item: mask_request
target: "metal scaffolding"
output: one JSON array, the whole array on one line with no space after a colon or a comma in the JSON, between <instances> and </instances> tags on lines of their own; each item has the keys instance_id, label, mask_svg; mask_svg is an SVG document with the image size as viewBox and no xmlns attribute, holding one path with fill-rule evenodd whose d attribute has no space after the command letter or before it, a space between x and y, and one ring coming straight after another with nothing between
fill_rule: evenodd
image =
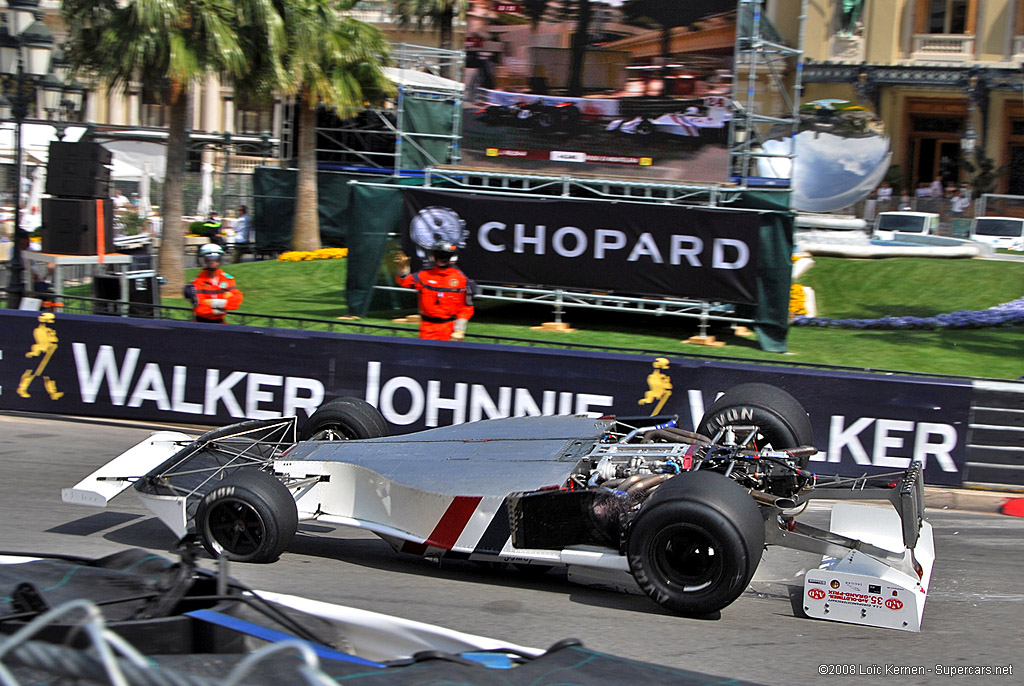
<instances>
[{"instance_id":1,"label":"metal scaffolding","mask_svg":"<svg viewBox=\"0 0 1024 686\"><path fill-rule=\"evenodd\" d=\"M405 44L392 45L390 66L383 69L397 87L396 96L379 107L369 107L354 118L342 120L325 110L321 112L316 141L317 159L321 170L385 173L397 176L414 173L419 170L402 169L403 154L414 151L435 165L459 162L463 92L462 75L465 52ZM440 102L451 108L452 116L450 130L443 132L422 132L413 130L407 119L407 104L412 99ZM294 104L288 104L282 132L282 159L291 159L295 156ZM439 155L424 144L428 141L447 140L444 153Z\"/></svg>"},{"instance_id":2,"label":"metal scaffolding","mask_svg":"<svg viewBox=\"0 0 1024 686\"><path fill-rule=\"evenodd\" d=\"M798 133L803 73L803 49L808 0L801 0L798 46L786 46L763 15L765 0L740 0L735 55L736 88L745 73L746 79L745 99L741 102L738 92L734 94L734 111L729 134L730 178L741 187L788 187L791 179L763 174L758 161L774 158L788 158L790 170L796 156L795 137ZM783 101L782 112L766 113L759 97L759 86L764 80L769 91L780 95ZM760 147L761 142L788 131L788 150L784 153L769 153Z\"/></svg>"}]
</instances>

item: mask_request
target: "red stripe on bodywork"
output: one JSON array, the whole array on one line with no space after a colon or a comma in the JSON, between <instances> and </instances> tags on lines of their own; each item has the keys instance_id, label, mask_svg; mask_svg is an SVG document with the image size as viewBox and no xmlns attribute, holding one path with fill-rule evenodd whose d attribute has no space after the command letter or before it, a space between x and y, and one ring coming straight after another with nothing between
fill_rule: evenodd
<instances>
[{"instance_id":1,"label":"red stripe on bodywork","mask_svg":"<svg viewBox=\"0 0 1024 686\"><path fill-rule=\"evenodd\" d=\"M475 511L482 498L478 497L456 496L425 542L426 545L432 546L448 550L452 549Z\"/></svg>"}]
</instances>

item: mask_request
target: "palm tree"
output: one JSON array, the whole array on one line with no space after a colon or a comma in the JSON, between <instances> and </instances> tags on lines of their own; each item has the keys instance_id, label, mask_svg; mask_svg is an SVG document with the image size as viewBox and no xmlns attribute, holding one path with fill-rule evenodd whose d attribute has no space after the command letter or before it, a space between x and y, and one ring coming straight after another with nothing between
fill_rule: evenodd
<instances>
[{"instance_id":1,"label":"palm tree","mask_svg":"<svg viewBox=\"0 0 1024 686\"><path fill-rule=\"evenodd\" d=\"M393 86L381 69L389 51L389 45L377 27L344 15L359 0L274 0L283 20L286 49L282 55L281 69L274 72L272 61L265 65L257 55L252 61L253 71L235 85L250 95L265 94L273 90L296 99L298 116L296 205L292 246L294 250L310 251L321 247L318 213L316 138L317 112L321 106L333 110L343 119L353 117L365 108L367 102L379 102L393 92Z\"/></svg>"},{"instance_id":2,"label":"palm tree","mask_svg":"<svg viewBox=\"0 0 1024 686\"><path fill-rule=\"evenodd\" d=\"M418 28L426 21L437 27L439 35L438 47L447 50L452 50L454 41L454 22L456 18L465 21L467 9L472 5L471 0L394 0L394 9L399 19L400 24L409 24L415 22Z\"/></svg>"},{"instance_id":3,"label":"palm tree","mask_svg":"<svg viewBox=\"0 0 1024 686\"><path fill-rule=\"evenodd\" d=\"M273 42L280 30L280 18L269 0L241 0L230 4L201 0L63 0L62 13L69 32L67 54L75 70L95 75L111 88L119 88L136 81L146 87L166 94L168 106L167 168L162 211L164 217L158 271L165 281L162 289L167 295L179 296L184 286L184 230L180 218L183 213L183 176L188 139L186 130L190 89L197 80L211 73L243 74L247 71L244 43L239 37L238 26L259 27L266 54L276 54Z\"/></svg>"},{"instance_id":4,"label":"palm tree","mask_svg":"<svg viewBox=\"0 0 1024 686\"><path fill-rule=\"evenodd\" d=\"M570 39L571 54L570 69L570 79L567 91L568 95L578 97L584 95L582 78L584 65L589 39L589 25L592 14L592 9L589 0L577 0L576 7L576 24Z\"/></svg>"},{"instance_id":5,"label":"palm tree","mask_svg":"<svg viewBox=\"0 0 1024 686\"><path fill-rule=\"evenodd\" d=\"M674 28L692 24L707 16L736 9L737 3L733 0L704 0L687 3L676 0L627 0L622 8L626 21L645 27L656 28L660 31L661 55L665 64L669 62L671 34ZM667 77L667 67L662 67L662 78Z\"/></svg>"},{"instance_id":6,"label":"palm tree","mask_svg":"<svg viewBox=\"0 0 1024 686\"><path fill-rule=\"evenodd\" d=\"M548 0L523 0L522 5L523 11L529 18L532 30L536 31L547 9L548 4Z\"/></svg>"}]
</instances>

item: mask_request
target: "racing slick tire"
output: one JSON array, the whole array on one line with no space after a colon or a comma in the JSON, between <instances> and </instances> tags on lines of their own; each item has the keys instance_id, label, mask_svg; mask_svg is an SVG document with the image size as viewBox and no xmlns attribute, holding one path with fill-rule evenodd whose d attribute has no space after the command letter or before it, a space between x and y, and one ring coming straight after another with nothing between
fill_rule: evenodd
<instances>
[{"instance_id":1,"label":"racing slick tire","mask_svg":"<svg viewBox=\"0 0 1024 686\"><path fill-rule=\"evenodd\" d=\"M644 505L631 525L627 545L627 558L632 573L640 588L657 603L674 612L691 616L704 616L718 611L732 603L748 586L758 566L765 542L764 519L758 506L742 487L724 475L709 471L697 471L678 475L660 485Z\"/></svg>"},{"instance_id":2,"label":"racing slick tire","mask_svg":"<svg viewBox=\"0 0 1024 686\"><path fill-rule=\"evenodd\" d=\"M755 425L759 428L756 447L760 449L769 446L777 450L782 450L805 446L813 446L813 432L807 412L794 397L782 389L763 383L746 383L729 389L708 408L697 429L697 433L713 438L722 428L732 425ZM801 458L801 468L805 467L809 456Z\"/></svg>"},{"instance_id":3,"label":"racing slick tire","mask_svg":"<svg viewBox=\"0 0 1024 686\"><path fill-rule=\"evenodd\" d=\"M298 518L296 503L288 488L273 475L259 469L245 468L233 473L202 498L196 512L196 528L207 551L215 557L222 555L231 561L258 563L268 563L276 560L290 543L297 530Z\"/></svg>"},{"instance_id":4,"label":"racing slick tire","mask_svg":"<svg viewBox=\"0 0 1024 686\"><path fill-rule=\"evenodd\" d=\"M635 129L635 133L640 136L648 136L656 132L655 126L648 119L644 119L638 123Z\"/></svg>"},{"instance_id":5,"label":"racing slick tire","mask_svg":"<svg viewBox=\"0 0 1024 686\"><path fill-rule=\"evenodd\" d=\"M582 116L581 112L577 106L570 104L559 109L559 117L560 129L564 132L570 134L576 133L579 128Z\"/></svg>"},{"instance_id":6,"label":"racing slick tire","mask_svg":"<svg viewBox=\"0 0 1024 686\"><path fill-rule=\"evenodd\" d=\"M314 411L302 427L299 433L300 440L343 440L385 437L388 433L387 422L378 410L367 402L355 397L342 397L327 402Z\"/></svg>"},{"instance_id":7,"label":"racing slick tire","mask_svg":"<svg viewBox=\"0 0 1024 686\"><path fill-rule=\"evenodd\" d=\"M551 132L556 129L558 122L558 116L555 108L543 105L532 108L532 113L528 121L533 128L541 132Z\"/></svg>"}]
</instances>

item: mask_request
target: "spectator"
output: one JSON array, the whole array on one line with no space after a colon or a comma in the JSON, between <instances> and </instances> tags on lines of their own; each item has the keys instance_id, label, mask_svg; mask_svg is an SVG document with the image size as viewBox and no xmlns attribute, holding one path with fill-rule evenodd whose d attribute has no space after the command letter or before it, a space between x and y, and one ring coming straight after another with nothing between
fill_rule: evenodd
<instances>
[{"instance_id":1,"label":"spectator","mask_svg":"<svg viewBox=\"0 0 1024 686\"><path fill-rule=\"evenodd\" d=\"M237 287L232 276L220 270L220 266L224 253L223 247L211 243L200 247L199 256L203 266L199 275L185 287L185 296L193 305L195 322L224 323L227 311L236 309L242 304L243 294Z\"/></svg>"},{"instance_id":2,"label":"spectator","mask_svg":"<svg viewBox=\"0 0 1024 686\"><path fill-rule=\"evenodd\" d=\"M888 203L892 201L893 194L893 190L889 182L883 181L877 191L877 198L878 204L882 207L887 207Z\"/></svg>"},{"instance_id":3,"label":"spectator","mask_svg":"<svg viewBox=\"0 0 1024 686\"><path fill-rule=\"evenodd\" d=\"M122 210L127 207L130 203L129 199L125 196L121 190L116 190L115 194L112 198L112 202L115 210Z\"/></svg>"},{"instance_id":4,"label":"spectator","mask_svg":"<svg viewBox=\"0 0 1024 686\"><path fill-rule=\"evenodd\" d=\"M941 176L936 176L930 186L930 195L934 198L942 198L944 194L944 186Z\"/></svg>"},{"instance_id":5,"label":"spectator","mask_svg":"<svg viewBox=\"0 0 1024 686\"><path fill-rule=\"evenodd\" d=\"M457 248L453 243L438 241L430 248L434 266L410 274L409 257L401 253L394 258L398 269L395 279L399 286L416 289L419 293L418 301L421 318L419 337L423 339L460 341L464 338L468 321L474 313L472 297L476 285L452 264L456 256Z\"/></svg>"},{"instance_id":6,"label":"spectator","mask_svg":"<svg viewBox=\"0 0 1024 686\"><path fill-rule=\"evenodd\" d=\"M42 294L48 294L54 292L50 283L55 269L55 264L30 261L25 258L25 253L31 250L31 242L30 235L26 230L18 229L17 233L18 248L22 257L23 273L31 275L31 291Z\"/></svg>"},{"instance_id":7,"label":"spectator","mask_svg":"<svg viewBox=\"0 0 1024 686\"><path fill-rule=\"evenodd\" d=\"M216 211L211 210L208 217L203 224L204 234L213 243L224 249L225 243L224 239L221 234L222 224L221 220L217 216Z\"/></svg>"},{"instance_id":8,"label":"spectator","mask_svg":"<svg viewBox=\"0 0 1024 686\"><path fill-rule=\"evenodd\" d=\"M951 207L953 213L955 217L961 216L970 209L971 201L971 193L969 188L965 182L962 184L958 193L952 198Z\"/></svg>"},{"instance_id":9,"label":"spectator","mask_svg":"<svg viewBox=\"0 0 1024 686\"><path fill-rule=\"evenodd\" d=\"M237 210L238 216L234 226L235 236L235 242L246 244L251 242L251 216L248 214L246 205L240 205Z\"/></svg>"}]
</instances>

